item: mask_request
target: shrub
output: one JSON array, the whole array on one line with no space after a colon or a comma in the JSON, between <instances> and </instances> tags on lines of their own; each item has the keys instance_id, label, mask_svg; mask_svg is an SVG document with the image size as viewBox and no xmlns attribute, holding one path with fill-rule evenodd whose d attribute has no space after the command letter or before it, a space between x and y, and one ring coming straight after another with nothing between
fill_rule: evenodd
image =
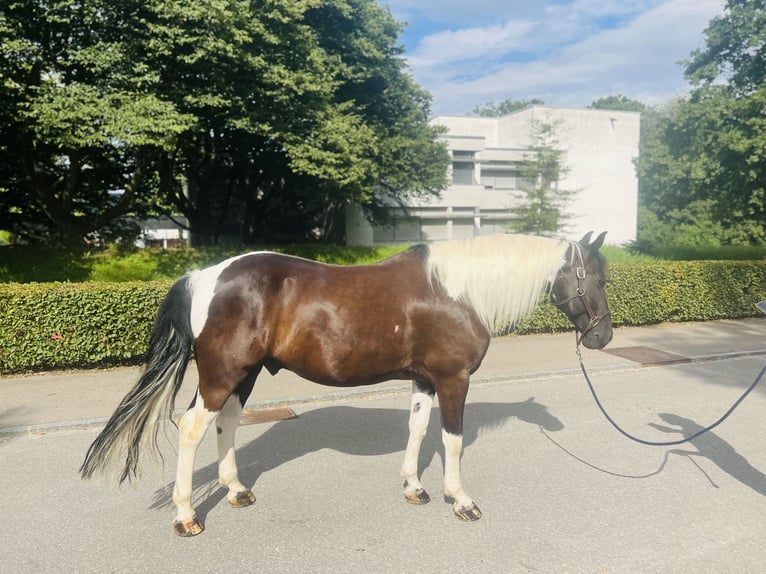
<instances>
[{"instance_id":1,"label":"shrub","mask_svg":"<svg viewBox=\"0 0 766 574\"><path fill-rule=\"evenodd\" d=\"M172 282L95 283L0 284L0 374L39 370L134 364L142 361L155 313ZM758 315L753 304L766 298L766 262L693 261L689 262L657 262L617 263L610 265L610 282L607 288L613 323L617 325L638 325L672 321L700 321L725 318L737 318ZM550 332L573 329L568 319L549 303L542 303L528 320L517 328L518 333Z\"/></svg>"},{"instance_id":2,"label":"shrub","mask_svg":"<svg viewBox=\"0 0 766 574\"><path fill-rule=\"evenodd\" d=\"M620 263L610 264L607 294L614 325L643 325L664 322L702 321L726 318L738 318L759 315L754 306L757 301L766 300L766 262L683 261L673 262L656 262ZM516 329L519 333L548 332L572 329L568 319L549 303L538 307L530 318Z\"/></svg>"},{"instance_id":3,"label":"shrub","mask_svg":"<svg viewBox=\"0 0 766 574\"><path fill-rule=\"evenodd\" d=\"M90 283L0 284L0 373L55 369L133 364L141 362L145 352L149 332L158 307L171 283L155 283L106 284Z\"/></svg>"}]
</instances>

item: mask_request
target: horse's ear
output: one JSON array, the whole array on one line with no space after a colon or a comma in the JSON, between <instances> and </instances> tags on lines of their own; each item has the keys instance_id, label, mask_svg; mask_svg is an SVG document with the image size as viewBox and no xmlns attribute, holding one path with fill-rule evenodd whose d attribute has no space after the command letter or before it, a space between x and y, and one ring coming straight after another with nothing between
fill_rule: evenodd
<instances>
[{"instance_id":1,"label":"horse's ear","mask_svg":"<svg viewBox=\"0 0 766 574\"><path fill-rule=\"evenodd\" d=\"M582 247L586 247L590 243L590 239L593 233L593 231L588 231L582 238L579 242Z\"/></svg>"},{"instance_id":2,"label":"horse's ear","mask_svg":"<svg viewBox=\"0 0 766 574\"><path fill-rule=\"evenodd\" d=\"M597 251L603 244L607 231L605 231L600 234L597 237L590 246L591 250L593 251Z\"/></svg>"}]
</instances>

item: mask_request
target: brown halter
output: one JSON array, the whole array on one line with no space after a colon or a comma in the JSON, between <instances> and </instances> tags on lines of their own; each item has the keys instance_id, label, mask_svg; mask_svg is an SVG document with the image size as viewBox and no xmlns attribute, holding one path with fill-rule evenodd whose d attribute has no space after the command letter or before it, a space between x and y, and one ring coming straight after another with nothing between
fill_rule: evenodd
<instances>
[{"instance_id":1,"label":"brown halter","mask_svg":"<svg viewBox=\"0 0 766 574\"><path fill-rule=\"evenodd\" d=\"M570 297L561 301L553 301L554 305L559 308L563 305L577 299L581 300L588 316L589 320L588 324L584 330L577 333L577 343L578 349L582 339L587 333L598 325L602 319L604 319L610 315L611 311L601 315L596 314L586 296L586 291L584 285L584 281L586 277L586 271L584 259L580 245L576 242L570 242L572 249L571 266L575 265L575 257L580 261L576 268L577 286L576 295Z\"/></svg>"}]
</instances>

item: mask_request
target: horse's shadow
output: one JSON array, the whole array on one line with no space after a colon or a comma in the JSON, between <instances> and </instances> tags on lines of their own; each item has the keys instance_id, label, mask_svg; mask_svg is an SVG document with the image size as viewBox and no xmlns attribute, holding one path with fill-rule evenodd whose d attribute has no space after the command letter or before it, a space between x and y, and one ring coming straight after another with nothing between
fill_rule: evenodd
<instances>
[{"instance_id":1,"label":"horse's shadow","mask_svg":"<svg viewBox=\"0 0 766 574\"><path fill-rule=\"evenodd\" d=\"M403 451L407 441L409 411L404 409L372 409L336 405L308 411L297 418L278 422L261 435L237 448L240 481L247 486L253 486L262 474L319 449L329 449L355 456L378 456ZM507 403L472 403L465 405L464 446L472 444L481 432L498 428L514 419L553 431L563 430L563 424L542 405L531 398L523 402ZM218 470L217 461L195 471L194 476L194 495L197 517L204 521L206 514L225 497L225 490L217 484ZM438 408L434 408L429 424L428 433L420 451L419 468L421 472L428 468L436 455L443 456ZM171 495L173 482L156 491L151 509L165 508L172 505Z\"/></svg>"},{"instance_id":2,"label":"horse's shadow","mask_svg":"<svg viewBox=\"0 0 766 574\"><path fill-rule=\"evenodd\" d=\"M698 450L673 449L668 452L686 457L695 464L693 457L701 457L706 458L732 477L761 495L766 495L766 474L751 465L747 459L737 452L733 446L714 433L709 431L688 442ZM702 430L702 426L690 419L668 413L661 413L660 417L668 426L650 423L653 428L668 433L689 436ZM714 487L719 488L706 473L705 475Z\"/></svg>"}]
</instances>

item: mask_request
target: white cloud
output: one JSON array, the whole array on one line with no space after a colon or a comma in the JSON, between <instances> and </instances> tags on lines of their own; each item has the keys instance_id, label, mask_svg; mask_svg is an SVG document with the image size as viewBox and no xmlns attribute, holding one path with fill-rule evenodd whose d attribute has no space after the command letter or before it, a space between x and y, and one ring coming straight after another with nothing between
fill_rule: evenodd
<instances>
[{"instance_id":1,"label":"white cloud","mask_svg":"<svg viewBox=\"0 0 766 574\"><path fill-rule=\"evenodd\" d=\"M523 47L523 40L525 36L532 27L532 23L521 21L509 21L500 25L444 31L433 34L424 38L410 60L413 66L418 68L445 65L445 64L485 58L495 59Z\"/></svg>"},{"instance_id":2,"label":"white cloud","mask_svg":"<svg viewBox=\"0 0 766 574\"><path fill-rule=\"evenodd\" d=\"M409 57L415 79L434 95L434 113L464 113L490 100L541 98L553 105L586 107L594 98L620 93L651 104L679 94L686 89L682 67L676 63L704 44L702 33L710 19L721 12L723 0L576 0L565 5L550 3L539 5L536 14L527 13L524 19L501 19L484 25L440 29L422 39ZM443 9L458 12L457 2L446 2ZM485 5L501 3L477 0ZM408 0L395 0L402 7ZM417 4L421 9L430 2ZM500 12L506 15L505 3Z\"/></svg>"},{"instance_id":3,"label":"white cloud","mask_svg":"<svg viewBox=\"0 0 766 574\"><path fill-rule=\"evenodd\" d=\"M495 20L524 19L531 15L540 13L547 6L556 2L549 0L531 1L527 0L380 0L390 7L395 17L400 20L414 22L415 20L432 22L446 28L463 25L470 21L473 25L482 24Z\"/></svg>"}]
</instances>

